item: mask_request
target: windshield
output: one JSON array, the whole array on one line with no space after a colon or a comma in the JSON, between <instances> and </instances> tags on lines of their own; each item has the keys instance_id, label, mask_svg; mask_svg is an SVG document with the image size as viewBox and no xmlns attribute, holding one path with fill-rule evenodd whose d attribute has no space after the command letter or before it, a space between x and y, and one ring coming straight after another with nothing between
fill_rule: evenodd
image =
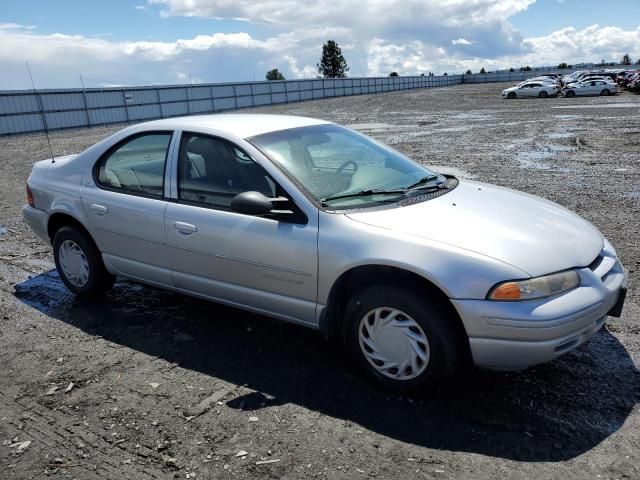
<instances>
[{"instance_id":1,"label":"windshield","mask_svg":"<svg viewBox=\"0 0 640 480\"><path fill-rule=\"evenodd\" d=\"M396 201L404 197L408 189L444 181L445 179L390 148L382 145L361 134L333 124L324 124L272 132L254 137L248 140L268 156L292 177L319 203L332 208L354 208Z\"/></svg>"}]
</instances>

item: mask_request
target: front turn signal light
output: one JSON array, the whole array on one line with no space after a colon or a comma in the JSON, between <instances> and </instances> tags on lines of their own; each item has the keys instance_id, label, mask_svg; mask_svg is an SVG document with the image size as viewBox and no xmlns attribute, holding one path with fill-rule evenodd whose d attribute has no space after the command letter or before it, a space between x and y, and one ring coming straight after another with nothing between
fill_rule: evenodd
<instances>
[{"instance_id":1,"label":"front turn signal light","mask_svg":"<svg viewBox=\"0 0 640 480\"><path fill-rule=\"evenodd\" d=\"M28 184L26 185L26 189L27 201L28 205L35 208L35 204L33 194Z\"/></svg>"},{"instance_id":2,"label":"front turn signal light","mask_svg":"<svg viewBox=\"0 0 640 480\"><path fill-rule=\"evenodd\" d=\"M494 286L487 297L489 300L504 301L519 301L532 300L551 296L568 291L576 287L580 284L580 279L578 273L572 269L567 271L561 272L526 280L502 282Z\"/></svg>"}]
</instances>

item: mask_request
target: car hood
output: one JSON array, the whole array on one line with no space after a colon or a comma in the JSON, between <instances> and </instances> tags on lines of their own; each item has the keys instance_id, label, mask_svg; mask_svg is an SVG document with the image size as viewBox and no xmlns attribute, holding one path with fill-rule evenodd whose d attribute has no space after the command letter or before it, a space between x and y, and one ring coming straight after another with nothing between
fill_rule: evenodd
<instances>
[{"instance_id":1,"label":"car hood","mask_svg":"<svg viewBox=\"0 0 640 480\"><path fill-rule=\"evenodd\" d=\"M492 185L469 181L460 181L458 187L446 194L434 199L403 207L347 213L349 218L367 224L451 245L494 258L511 265L533 276L541 275L569 268L587 266L597 257L603 247L604 238L600 232L587 221L559 205L535 196Z\"/></svg>"}]
</instances>

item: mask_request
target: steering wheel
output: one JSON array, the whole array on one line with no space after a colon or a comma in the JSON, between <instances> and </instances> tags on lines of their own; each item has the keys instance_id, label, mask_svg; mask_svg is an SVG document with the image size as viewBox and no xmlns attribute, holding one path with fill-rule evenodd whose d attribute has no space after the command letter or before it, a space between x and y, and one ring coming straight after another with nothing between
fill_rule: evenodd
<instances>
[{"instance_id":1,"label":"steering wheel","mask_svg":"<svg viewBox=\"0 0 640 480\"><path fill-rule=\"evenodd\" d=\"M336 175L339 176L342 174L346 167L350 166L348 165L353 165L354 168L353 173L357 172L358 168L358 164L354 161L352 160L347 160L340 165L337 170Z\"/></svg>"}]
</instances>

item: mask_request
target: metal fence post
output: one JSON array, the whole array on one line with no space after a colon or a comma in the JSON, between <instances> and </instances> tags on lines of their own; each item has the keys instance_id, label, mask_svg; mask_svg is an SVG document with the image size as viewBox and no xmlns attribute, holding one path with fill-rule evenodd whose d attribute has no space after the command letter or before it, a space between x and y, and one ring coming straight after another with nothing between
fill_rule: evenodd
<instances>
[{"instance_id":1,"label":"metal fence post","mask_svg":"<svg viewBox=\"0 0 640 480\"><path fill-rule=\"evenodd\" d=\"M156 97L160 115L160 118L164 118L161 100L160 101L159 89L157 88L155 89L154 89L156 93Z\"/></svg>"},{"instance_id":2,"label":"metal fence post","mask_svg":"<svg viewBox=\"0 0 640 480\"><path fill-rule=\"evenodd\" d=\"M126 118L127 123L130 123L130 119L127 104L125 91L123 90L122 89L122 94L124 105L125 110Z\"/></svg>"}]
</instances>

